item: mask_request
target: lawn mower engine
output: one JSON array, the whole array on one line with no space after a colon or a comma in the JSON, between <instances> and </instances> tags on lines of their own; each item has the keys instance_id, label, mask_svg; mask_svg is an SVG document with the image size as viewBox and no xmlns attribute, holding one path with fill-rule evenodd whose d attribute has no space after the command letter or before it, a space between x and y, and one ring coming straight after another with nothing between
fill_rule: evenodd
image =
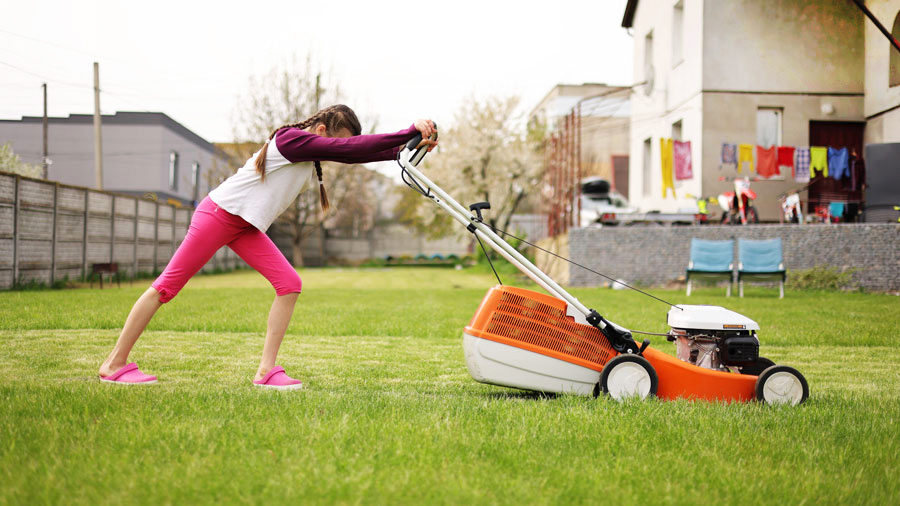
<instances>
[{"instance_id":1,"label":"lawn mower engine","mask_svg":"<svg viewBox=\"0 0 900 506\"><path fill-rule=\"evenodd\" d=\"M750 374L758 374L759 367L772 364L766 359L759 359L759 341L756 335L759 326L752 320L732 311L716 306L682 306L671 308L669 315L669 323L672 327L667 339L676 343L676 357L683 361L700 367L717 371Z\"/></svg>"},{"instance_id":2,"label":"lawn mower engine","mask_svg":"<svg viewBox=\"0 0 900 506\"><path fill-rule=\"evenodd\" d=\"M673 329L667 340L676 342L676 356L686 362L709 369L727 372L739 372L739 368L750 366L756 363L759 357L759 342L754 332L750 331L720 331L700 329Z\"/></svg>"}]
</instances>

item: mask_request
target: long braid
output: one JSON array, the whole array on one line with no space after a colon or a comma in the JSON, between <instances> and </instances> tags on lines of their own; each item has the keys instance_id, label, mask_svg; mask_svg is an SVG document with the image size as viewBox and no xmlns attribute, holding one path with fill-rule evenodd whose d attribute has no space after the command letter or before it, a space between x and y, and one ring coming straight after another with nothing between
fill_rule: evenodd
<instances>
[{"instance_id":1,"label":"long braid","mask_svg":"<svg viewBox=\"0 0 900 506\"><path fill-rule=\"evenodd\" d=\"M287 128L295 128L304 129L319 123L325 123L328 132L341 128L346 128L351 131L351 135L359 135L361 131L358 120L351 109L342 105L335 105L319 111L309 118L301 122L283 125L273 130L260 150L255 161L255 167L261 181L265 181L265 162L268 145L280 130ZM321 164L318 160L314 163L319 184L320 196L320 201L323 211L327 211L330 207L323 181Z\"/></svg>"}]
</instances>

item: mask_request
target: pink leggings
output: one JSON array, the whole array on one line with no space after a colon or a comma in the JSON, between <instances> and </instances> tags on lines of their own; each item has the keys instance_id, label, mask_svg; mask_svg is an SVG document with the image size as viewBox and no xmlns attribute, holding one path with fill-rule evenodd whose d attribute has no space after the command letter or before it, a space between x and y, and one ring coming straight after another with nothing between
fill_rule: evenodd
<instances>
[{"instance_id":1,"label":"pink leggings","mask_svg":"<svg viewBox=\"0 0 900 506\"><path fill-rule=\"evenodd\" d=\"M301 292L301 279L297 273L267 235L236 215L231 214L220 208L207 196L197 208L191 221L188 233L162 273L152 285L160 294L159 301L164 303L174 298L192 276L198 272L222 246L227 245L241 258L265 277L274 287L277 295Z\"/></svg>"}]
</instances>

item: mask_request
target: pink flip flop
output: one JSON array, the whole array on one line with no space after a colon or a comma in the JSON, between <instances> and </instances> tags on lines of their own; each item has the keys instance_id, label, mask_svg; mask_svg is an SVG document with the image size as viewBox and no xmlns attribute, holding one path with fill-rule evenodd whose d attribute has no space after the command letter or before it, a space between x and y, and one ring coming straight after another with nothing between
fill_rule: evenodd
<instances>
[{"instance_id":1,"label":"pink flip flop","mask_svg":"<svg viewBox=\"0 0 900 506\"><path fill-rule=\"evenodd\" d=\"M137 364L132 362L119 369L119 370L108 376L100 376L100 381L102 382L126 385L152 384L157 382L157 377L144 374L138 368Z\"/></svg>"},{"instance_id":2,"label":"pink flip flop","mask_svg":"<svg viewBox=\"0 0 900 506\"><path fill-rule=\"evenodd\" d=\"M291 390L302 389L303 385L301 381L289 377L281 366L275 365L261 380L253 381L253 385L263 388L282 390Z\"/></svg>"}]
</instances>

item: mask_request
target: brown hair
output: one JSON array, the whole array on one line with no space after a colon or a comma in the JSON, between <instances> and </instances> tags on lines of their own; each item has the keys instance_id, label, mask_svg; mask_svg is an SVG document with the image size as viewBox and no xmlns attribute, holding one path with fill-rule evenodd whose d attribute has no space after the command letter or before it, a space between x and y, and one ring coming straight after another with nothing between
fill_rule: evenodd
<instances>
[{"instance_id":1,"label":"brown hair","mask_svg":"<svg viewBox=\"0 0 900 506\"><path fill-rule=\"evenodd\" d=\"M357 117L352 109L345 105L339 104L321 110L306 120L296 123L283 125L272 131L259 153L255 161L256 171L260 176L262 182L265 178L265 162L268 145L278 132L286 128L297 128L304 129L323 123L326 128L326 134L332 135L343 129L347 129L352 136L361 135L361 126ZM322 170L319 160L314 163L319 182L320 198L321 206L324 211L330 209L322 178Z\"/></svg>"}]
</instances>

